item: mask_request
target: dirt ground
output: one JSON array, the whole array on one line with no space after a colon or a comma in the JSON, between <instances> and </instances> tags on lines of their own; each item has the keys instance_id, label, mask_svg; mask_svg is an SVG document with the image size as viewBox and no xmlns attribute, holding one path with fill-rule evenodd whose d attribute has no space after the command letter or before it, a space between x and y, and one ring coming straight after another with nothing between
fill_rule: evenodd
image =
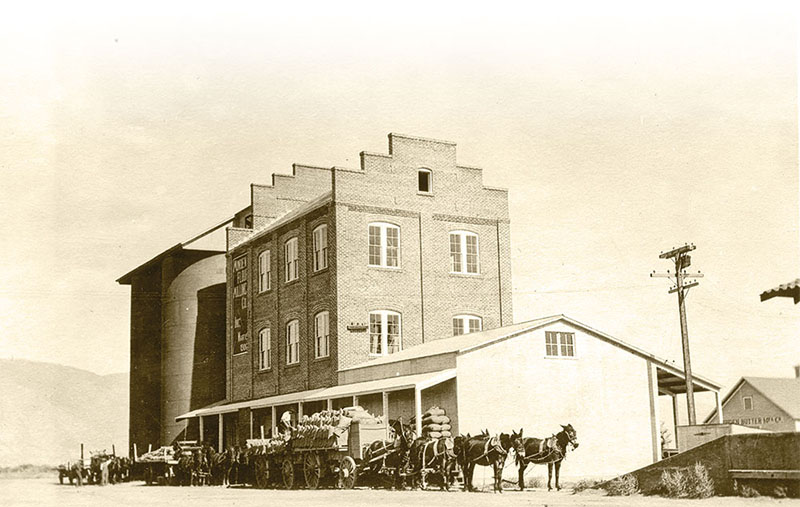
<instances>
[{"instance_id":1,"label":"dirt ground","mask_svg":"<svg viewBox=\"0 0 800 507\"><path fill-rule=\"evenodd\" d=\"M267 504L289 507L300 507L320 505L345 505L349 507L435 506L440 507L468 505L473 506L636 506L668 506L672 507L691 506L707 507L738 506L800 506L799 499L745 498L718 497L704 500L675 500L653 497L608 497L597 491L590 491L574 494L570 491L550 492L539 490L521 492L509 491L499 494L484 492L478 493L427 491L390 491L366 489L305 491L263 490L240 487L228 488L215 486L193 487L145 486L141 481L109 486L85 486L81 488L58 484L57 477L30 479L0 479L0 503L3 507L51 505L61 507L107 506L122 507L126 506L149 507L158 505L204 507L227 505L238 507L262 507Z\"/></svg>"}]
</instances>

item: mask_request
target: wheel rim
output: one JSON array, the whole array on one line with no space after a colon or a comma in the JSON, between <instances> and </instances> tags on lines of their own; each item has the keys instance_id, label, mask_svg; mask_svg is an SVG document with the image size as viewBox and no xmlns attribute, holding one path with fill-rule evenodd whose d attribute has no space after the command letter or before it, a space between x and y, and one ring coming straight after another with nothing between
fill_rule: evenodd
<instances>
[{"instance_id":1,"label":"wheel rim","mask_svg":"<svg viewBox=\"0 0 800 507\"><path fill-rule=\"evenodd\" d=\"M352 489L355 484L357 473L357 469L356 464L352 457L349 456L345 456L340 463L337 485L340 489Z\"/></svg>"},{"instance_id":2,"label":"wheel rim","mask_svg":"<svg viewBox=\"0 0 800 507\"><path fill-rule=\"evenodd\" d=\"M268 471L265 460L262 458L258 458L255 462L255 478L256 486L261 489L266 488L267 484L267 477Z\"/></svg>"},{"instance_id":3,"label":"wheel rim","mask_svg":"<svg viewBox=\"0 0 800 507\"><path fill-rule=\"evenodd\" d=\"M315 453L311 452L305 455L304 462L304 474L306 482L306 486L310 489L316 489L318 486L320 481L321 473L320 459Z\"/></svg>"},{"instance_id":4,"label":"wheel rim","mask_svg":"<svg viewBox=\"0 0 800 507\"><path fill-rule=\"evenodd\" d=\"M288 459L283 462L282 467L282 473L283 477L284 485L287 489L292 489L294 482L294 469L292 461Z\"/></svg>"}]
</instances>

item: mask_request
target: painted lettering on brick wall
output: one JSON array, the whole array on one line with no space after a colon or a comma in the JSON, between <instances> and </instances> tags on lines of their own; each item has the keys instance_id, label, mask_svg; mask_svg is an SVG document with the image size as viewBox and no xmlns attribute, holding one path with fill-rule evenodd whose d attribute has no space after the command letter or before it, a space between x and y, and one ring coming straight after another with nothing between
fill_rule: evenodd
<instances>
[{"instance_id":1,"label":"painted lettering on brick wall","mask_svg":"<svg viewBox=\"0 0 800 507\"><path fill-rule=\"evenodd\" d=\"M243 255L233 260L233 273L234 277L233 294L233 354L247 353L248 347L248 290L247 284L248 276L247 256Z\"/></svg>"}]
</instances>

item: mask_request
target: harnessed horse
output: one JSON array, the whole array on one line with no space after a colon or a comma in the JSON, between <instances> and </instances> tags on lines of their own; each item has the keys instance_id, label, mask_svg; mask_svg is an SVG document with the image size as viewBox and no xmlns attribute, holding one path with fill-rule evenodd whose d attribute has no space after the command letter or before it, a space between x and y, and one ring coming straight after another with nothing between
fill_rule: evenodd
<instances>
[{"instance_id":1,"label":"harnessed horse","mask_svg":"<svg viewBox=\"0 0 800 507\"><path fill-rule=\"evenodd\" d=\"M384 471L393 471L394 484L399 490L402 486L402 469L406 466L408 458L408 451L414 438L413 432L404 426L401 418L393 420L389 420L389 424L394 433L394 439L386 441L379 440L370 444L364 453L364 461L368 469L376 475Z\"/></svg>"},{"instance_id":2,"label":"harnessed horse","mask_svg":"<svg viewBox=\"0 0 800 507\"><path fill-rule=\"evenodd\" d=\"M494 490L502 493L502 470L508 454L513 448L517 454L524 454L524 447L522 443L522 431L509 434L502 433L498 436L492 437L486 432L474 437L468 435L459 438L459 458L464 476L464 486L467 491L473 491L472 479L475 465L493 466L494 484Z\"/></svg>"},{"instance_id":3,"label":"harnessed horse","mask_svg":"<svg viewBox=\"0 0 800 507\"><path fill-rule=\"evenodd\" d=\"M414 487L420 487L425 488L427 484L427 476L431 471L441 473L442 486L443 491L449 489L453 465L456 460L456 453L454 439L450 437L436 439L428 437L419 437L412 443L409 455L410 467L413 472L414 481Z\"/></svg>"},{"instance_id":4,"label":"harnessed horse","mask_svg":"<svg viewBox=\"0 0 800 507\"><path fill-rule=\"evenodd\" d=\"M518 471L518 484L520 490L524 490L524 473L528 464L548 464L548 490L552 490L551 479L555 468L555 488L560 491L559 479L560 467L566 455L569 445L576 449L579 445L576 432L569 423L567 426L562 425L562 431L546 439L530 438L524 438L524 455L517 455Z\"/></svg>"}]
</instances>

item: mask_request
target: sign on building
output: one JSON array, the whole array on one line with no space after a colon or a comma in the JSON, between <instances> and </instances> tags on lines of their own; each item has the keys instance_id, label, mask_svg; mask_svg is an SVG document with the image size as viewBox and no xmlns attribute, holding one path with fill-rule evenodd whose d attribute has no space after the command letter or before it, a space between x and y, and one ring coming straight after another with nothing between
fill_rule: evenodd
<instances>
[{"instance_id":1,"label":"sign on building","mask_svg":"<svg viewBox=\"0 0 800 507\"><path fill-rule=\"evenodd\" d=\"M233 354L238 354L247 352L248 348L248 314L249 310L248 299L248 274L247 255L243 255L233 260L233 334Z\"/></svg>"}]
</instances>

